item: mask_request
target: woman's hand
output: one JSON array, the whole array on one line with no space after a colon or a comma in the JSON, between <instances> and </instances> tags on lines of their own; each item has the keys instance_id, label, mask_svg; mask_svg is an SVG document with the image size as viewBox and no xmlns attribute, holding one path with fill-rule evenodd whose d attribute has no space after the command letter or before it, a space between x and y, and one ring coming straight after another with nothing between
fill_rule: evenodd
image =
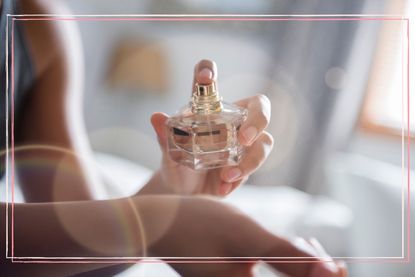
<instances>
[{"instance_id":1,"label":"woman's hand","mask_svg":"<svg viewBox=\"0 0 415 277\"><path fill-rule=\"evenodd\" d=\"M270 264L273 268L290 276L331 277L346 277L346 270L344 264L335 262L327 255L319 243L315 239L307 242L303 239L298 239L292 242L286 239L274 235L267 231L246 215L232 207L221 202L205 197L159 196L145 196L148 205L142 201L139 207L150 256L169 257L164 259L178 272L183 276L252 276L252 269L256 262L262 260ZM186 263L179 260L183 257L193 261ZM298 257L302 259L289 259L288 257ZM228 262L219 262L225 260Z\"/></svg>"},{"instance_id":2,"label":"woman's hand","mask_svg":"<svg viewBox=\"0 0 415 277\"><path fill-rule=\"evenodd\" d=\"M273 146L273 139L271 135L264 130L269 123L271 110L270 102L266 96L262 95L252 96L234 103L245 108L248 110L248 116L245 122L241 126L238 138L241 144L247 147L245 154L241 162L238 166L220 168L203 171L195 171L177 163L170 159L166 149L167 141L167 135L165 125L168 116L162 113L155 113L151 118L151 122L157 134L158 138L163 154L161 169L156 174L150 183L157 188L151 188L151 185L144 189L148 193L174 193L184 195L188 195L201 193L222 196L226 195L246 181L251 174L261 165L269 154ZM209 60L202 60L195 66L194 81L199 83L208 84L216 80L217 75L217 71L215 63Z\"/></svg>"}]
</instances>

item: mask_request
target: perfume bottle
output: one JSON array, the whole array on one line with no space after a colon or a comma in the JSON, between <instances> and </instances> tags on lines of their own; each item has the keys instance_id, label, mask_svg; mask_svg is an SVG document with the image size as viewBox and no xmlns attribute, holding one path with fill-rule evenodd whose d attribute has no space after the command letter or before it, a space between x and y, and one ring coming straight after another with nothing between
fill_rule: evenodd
<instances>
[{"instance_id":1,"label":"perfume bottle","mask_svg":"<svg viewBox=\"0 0 415 277\"><path fill-rule=\"evenodd\" d=\"M203 169L208 169L226 166L237 165L243 156L244 150L244 146L238 142L238 132L242 122L246 119L247 114L247 110L241 107L223 102L217 90L216 81L209 84L200 84L196 83L192 95L191 101L168 120L166 124L168 131L168 152L172 160L196 170Z\"/></svg>"}]
</instances>

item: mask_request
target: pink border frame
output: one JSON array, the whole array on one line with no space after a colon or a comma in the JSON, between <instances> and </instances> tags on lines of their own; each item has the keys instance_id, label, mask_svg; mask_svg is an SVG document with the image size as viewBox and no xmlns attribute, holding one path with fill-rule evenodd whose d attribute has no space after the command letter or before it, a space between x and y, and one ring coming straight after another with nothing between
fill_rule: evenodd
<instances>
[{"instance_id":1,"label":"pink border frame","mask_svg":"<svg viewBox=\"0 0 415 277\"><path fill-rule=\"evenodd\" d=\"M339 17L320 17L316 15L292 17L288 15L284 17L276 17L272 15L263 17L225 16L185 16L171 17L171 15L164 15L164 17L152 16L138 17L123 15L128 17L93 17L98 15L92 15L89 17L76 17L76 15L61 16L59 15L12 15L8 14L6 19L12 18L11 35L11 100L14 104L14 33L15 21L52 21L56 20L65 21L402 21L406 22L407 48L407 62L406 66L407 86L407 154L408 158L407 191L407 256L402 259L388 259L388 257L361 258L355 257L342 257L343 260L347 259L347 262L376 262L407 263L411 263L410 250L410 134L410 83L409 79L410 59L410 22L408 17L381 17L377 16L363 17L365 15L356 15L352 17L341 17L345 15L335 15ZM57 258L52 260L44 259L28 259L32 257L21 258L14 256L14 105L11 105L11 147L12 153L11 157L12 167L11 173L12 189L12 202L11 239L12 243L11 248L11 257L7 256L8 250L6 248L6 256L14 263L125 263L158 263L162 262L173 263L240 263L255 262L259 259L248 258L222 258L210 257L202 258L164 259L161 261L157 259L137 258L120 259L114 258L99 257L99 259L92 259L89 257L78 257L74 260L67 257ZM327 262L323 260L314 261L306 257L299 257L294 260L287 258L263 258L268 263L306 263ZM6 212L8 208L8 203L6 200ZM8 232L8 226L6 226L6 232Z\"/></svg>"}]
</instances>

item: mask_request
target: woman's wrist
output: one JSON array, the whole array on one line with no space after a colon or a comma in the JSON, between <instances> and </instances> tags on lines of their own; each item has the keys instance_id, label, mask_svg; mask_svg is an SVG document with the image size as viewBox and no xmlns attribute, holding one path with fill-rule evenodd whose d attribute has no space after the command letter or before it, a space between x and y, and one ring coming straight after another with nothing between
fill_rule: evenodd
<instances>
[{"instance_id":1,"label":"woman's wrist","mask_svg":"<svg viewBox=\"0 0 415 277\"><path fill-rule=\"evenodd\" d=\"M182 202L185 198L180 196L170 195L138 195L131 198L134 202L138 214L137 219L141 228L139 233L143 235L142 241L143 241L142 247L143 256L165 256L165 247L171 247L170 243L166 243L166 239L173 237L177 238L177 234L173 234L172 231L173 226L175 226L177 219L181 216L182 210L181 211Z\"/></svg>"},{"instance_id":2,"label":"woman's wrist","mask_svg":"<svg viewBox=\"0 0 415 277\"><path fill-rule=\"evenodd\" d=\"M157 170L153 175L149 181L147 183L137 194L138 195L151 195L170 194L175 194L173 190L167 186L163 179L161 170Z\"/></svg>"}]
</instances>

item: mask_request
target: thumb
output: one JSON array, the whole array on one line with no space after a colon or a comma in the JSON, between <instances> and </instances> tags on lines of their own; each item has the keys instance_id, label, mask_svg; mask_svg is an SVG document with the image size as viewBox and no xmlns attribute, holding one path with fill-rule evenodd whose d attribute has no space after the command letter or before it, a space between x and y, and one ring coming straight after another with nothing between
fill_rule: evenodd
<instances>
[{"instance_id":1,"label":"thumb","mask_svg":"<svg viewBox=\"0 0 415 277\"><path fill-rule=\"evenodd\" d=\"M162 113L158 112L152 115L150 120L153 127L157 135L160 146L164 154L165 150L166 152L167 144L167 134L166 127L165 125L168 118L167 114Z\"/></svg>"}]
</instances>

